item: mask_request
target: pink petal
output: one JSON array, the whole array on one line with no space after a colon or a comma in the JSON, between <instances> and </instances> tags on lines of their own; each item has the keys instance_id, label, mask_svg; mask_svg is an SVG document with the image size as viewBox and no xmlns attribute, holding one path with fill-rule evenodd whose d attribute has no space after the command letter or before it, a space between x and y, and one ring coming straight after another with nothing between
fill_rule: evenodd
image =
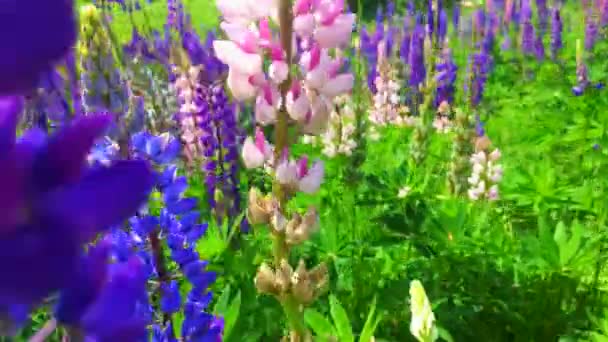
<instances>
[{"instance_id":1,"label":"pink petal","mask_svg":"<svg viewBox=\"0 0 608 342\"><path fill-rule=\"evenodd\" d=\"M319 95L312 103L312 114L306 123L303 128L304 133L316 135L322 133L326 131L332 104L329 100Z\"/></svg>"},{"instance_id":2,"label":"pink petal","mask_svg":"<svg viewBox=\"0 0 608 342\"><path fill-rule=\"evenodd\" d=\"M292 119L300 122L304 120L306 116L310 109L310 103L307 97L303 94L295 95L294 91L290 91L286 97L286 108L289 115Z\"/></svg>"},{"instance_id":3,"label":"pink petal","mask_svg":"<svg viewBox=\"0 0 608 342\"><path fill-rule=\"evenodd\" d=\"M277 4L277 0L217 0L216 2L217 6L225 20L231 22L249 23L270 15L274 12L276 12Z\"/></svg>"},{"instance_id":4,"label":"pink petal","mask_svg":"<svg viewBox=\"0 0 608 342\"><path fill-rule=\"evenodd\" d=\"M260 167L264 164L266 158L262 152L258 148L251 137L247 137L243 145L242 155L243 161L246 167L250 169Z\"/></svg>"},{"instance_id":5,"label":"pink petal","mask_svg":"<svg viewBox=\"0 0 608 342\"><path fill-rule=\"evenodd\" d=\"M278 165L276 169L275 174L276 179L280 184L290 186L298 183L297 172L297 165L293 161L289 161L285 159Z\"/></svg>"},{"instance_id":6,"label":"pink petal","mask_svg":"<svg viewBox=\"0 0 608 342\"><path fill-rule=\"evenodd\" d=\"M352 31L355 20L355 15L351 13L347 14L343 14L337 17L332 25L318 27L315 32L315 38L322 48L335 48L345 44L350 41Z\"/></svg>"},{"instance_id":7,"label":"pink petal","mask_svg":"<svg viewBox=\"0 0 608 342\"><path fill-rule=\"evenodd\" d=\"M257 123L261 125L266 125L273 124L276 120L276 112L277 108L271 104L268 103L262 93L256 99L255 115Z\"/></svg>"},{"instance_id":8,"label":"pink petal","mask_svg":"<svg viewBox=\"0 0 608 342\"><path fill-rule=\"evenodd\" d=\"M247 100L255 96L256 91L256 87L250 83L248 75L243 74L236 70L230 67L227 79L227 83L233 95L238 101L242 101Z\"/></svg>"},{"instance_id":9,"label":"pink petal","mask_svg":"<svg viewBox=\"0 0 608 342\"><path fill-rule=\"evenodd\" d=\"M312 35L314 31L314 16L311 14L304 14L294 17L293 28L298 35L302 37L308 37Z\"/></svg>"},{"instance_id":10,"label":"pink petal","mask_svg":"<svg viewBox=\"0 0 608 342\"><path fill-rule=\"evenodd\" d=\"M288 66L286 62L282 61L273 61L269 67L269 76L275 84L280 84L287 79L288 73Z\"/></svg>"},{"instance_id":11,"label":"pink petal","mask_svg":"<svg viewBox=\"0 0 608 342\"><path fill-rule=\"evenodd\" d=\"M352 88L354 84L354 76L351 74L341 74L325 83L320 92L331 98L333 98L339 95L349 92Z\"/></svg>"},{"instance_id":12,"label":"pink petal","mask_svg":"<svg viewBox=\"0 0 608 342\"><path fill-rule=\"evenodd\" d=\"M303 156L298 160L297 165L298 177L301 178L305 177L308 173L308 158L307 156Z\"/></svg>"},{"instance_id":13,"label":"pink petal","mask_svg":"<svg viewBox=\"0 0 608 342\"><path fill-rule=\"evenodd\" d=\"M302 178L299 182L299 190L305 193L311 194L316 193L319 189L324 177L324 167L322 161L316 161L313 165L308 171L307 175Z\"/></svg>"},{"instance_id":14,"label":"pink petal","mask_svg":"<svg viewBox=\"0 0 608 342\"><path fill-rule=\"evenodd\" d=\"M294 15L298 16L309 12L314 1L310 0L296 0L295 4L294 5Z\"/></svg>"},{"instance_id":15,"label":"pink petal","mask_svg":"<svg viewBox=\"0 0 608 342\"><path fill-rule=\"evenodd\" d=\"M232 41L224 40L217 40L213 42L214 50L218 59L229 66L231 69L235 69L243 74L250 75L254 75L262 72L262 58L259 54L248 53L243 50Z\"/></svg>"}]
</instances>

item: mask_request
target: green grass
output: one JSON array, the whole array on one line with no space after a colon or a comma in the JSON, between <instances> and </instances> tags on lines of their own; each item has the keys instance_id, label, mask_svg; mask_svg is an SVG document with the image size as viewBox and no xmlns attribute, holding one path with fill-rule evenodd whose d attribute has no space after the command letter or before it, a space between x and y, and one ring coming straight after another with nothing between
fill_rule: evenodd
<instances>
[{"instance_id":1,"label":"green grass","mask_svg":"<svg viewBox=\"0 0 608 342\"><path fill-rule=\"evenodd\" d=\"M126 42L130 40L134 22L137 27L150 27L156 30L162 31L167 17L167 6L165 1L154 1L150 4L145 4L142 11L135 11L132 17L121 9L119 5L114 5L112 16L112 26L117 38L122 42ZM213 0L184 0L186 11L191 14L192 22L195 29L202 33L216 28L219 23L219 14ZM78 0L77 4L81 6L90 2L85 0ZM141 0L141 2L146 2L146 0Z\"/></svg>"}]
</instances>

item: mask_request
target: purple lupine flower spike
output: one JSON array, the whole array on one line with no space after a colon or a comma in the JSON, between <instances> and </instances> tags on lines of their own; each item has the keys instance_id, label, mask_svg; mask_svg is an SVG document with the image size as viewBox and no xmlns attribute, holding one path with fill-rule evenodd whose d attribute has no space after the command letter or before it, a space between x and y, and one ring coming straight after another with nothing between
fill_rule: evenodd
<instances>
[{"instance_id":1,"label":"purple lupine flower spike","mask_svg":"<svg viewBox=\"0 0 608 342\"><path fill-rule=\"evenodd\" d=\"M608 0L603 0L600 5L600 12L599 10L600 16L600 28L604 28L608 26Z\"/></svg>"},{"instance_id":2,"label":"purple lupine flower spike","mask_svg":"<svg viewBox=\"0 0 608 342\"><path fill-rule=\"evenodd\" d=\"M480 49L479 51L472 54L470 58L470 75L471 79L469 93L470 99L472 107L477 107L482 99L485 86L490 69L491 63L491 57L484 49Z\"/></svg>"},{"instance_id":3,"label":"purple lupine flower spike","mask_svg":"<svg viewBox=\"0 0 608 342\"><path fill-rule=\"evenodd\" d=\"M552 13L551 22L551 55L553 59L556 59L559 53L563 46L562 39L563 24L562 23L559 8L555 8Z\"/></svg>"},{"instance_id":4,"label":"purple lupine flower spike","mask_svg":"<svg viewBox=\"0 0 608 342\"><path fill-rule=\"evenodd\" d=\"M589 8L586 13L585 20L585 35L584 46L586 50L592 50L597 40L598 36L598 28L597 24L593 15L593 9Z\"/></svg>"},{"instance_id":5,"label":"purple lupine flower spike","mask_svg":"<svg viewBox=\"0 0 608 342\"><path fill-rule=\"evenodd\" d=\"M419 85L426 79L426 71L424 63L424 29L421 23L420 16L412 33L408 58L409 72L409 84L411 88L417 90Z\"/></svg>"},{"instance_id":6,"label":"purple lupine flower spike","mask_svg":"<svg viewBox=\"0 0 608 342\"><path fill-rule=\"evenodd\" d=\"M439 11L438 30L437 35L440 42L444 42L447 35L447 23L448 19L447 18L447 14L445 10L441 9L440 13Z\"/></svg>"},{"instance_id":7,"label":"purple lupine flower spike","mask_svg":"<svg viewBox=\"0 0 608 342\"><path fill-rule=\"evenodd\" d=\"M530 5L530 0L522 0L521 15L521 23L522 27L521 32L521 44L522 52L527 55L533 55L535 51L534 44L535 31L532 22L532 11Z\"/></svg>"},{"instance_id":8,"label":"purple lupine flower spike","mask_svg":"<svg viewBox=\"0 0 608 342\"><path fill-rule=\"evenodd\" d=\"M435 102L435 106L439 106L444 101L450 104L454 104L455 85L458 67L453 60L451 50L446 45L441 52L441 61L437 65L437 73L436 77L437 81L437 90Z\"/></svg>"},{"instance_id":9,"label":"purple lupine flower spike","mask_svg":"<svg viewBox=\"0 0 608 342\"><path fill-rule=\"evenodd\" d=\"M455 31L458 31L460 22L460 8L458 4L456 3L452 9L452 23L454 27Z\"/></svg>"},{"instance_id":10,"label":"purple lupine flower spike","mask_svg":"<svg viewBox=\"0 0 608 342\"><path fill-rule=\"evenodd\" d=\"M539 34L540 34L542 38L546 32L548 26L549 18L549 11L547 5L546 0L536 0L536 4L538 16L538 28Z\"/></svg>"},{"instance_id":11,"label":"purple lupine flower spike","mask_svg":"<svg viewBox=\"0 0 608 342\"><path fill-rule=\"evenodd\" d=\"M535 51L535 55L538 61L542 61L545 57L545 50L544 45L541 34L539 33L536 38L534 44Z\"/></svg>"}]
</instances>

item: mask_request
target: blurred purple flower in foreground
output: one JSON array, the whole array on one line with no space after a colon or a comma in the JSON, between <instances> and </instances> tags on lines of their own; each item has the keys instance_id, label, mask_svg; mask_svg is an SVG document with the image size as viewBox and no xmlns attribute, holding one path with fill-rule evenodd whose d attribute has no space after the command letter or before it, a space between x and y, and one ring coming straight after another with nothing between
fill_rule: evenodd
<instances>
[{"instance_id":1,"label":"blurred purple flower in foreground","mask_svg":"<svg viewBox=\"0 0 608 342\"><path fill-rule=\"evenodd\" d=\"M0 48L0 95L12 94L25 91L34 87L38 82L39 77L42 72L50 69L53 63L62 58L75 41L76 37L76 30L73 12L73 0L30 0L26 1L0 0L0 40L2 44Z\"/></svg>"},{"instance_id":2,"label":"blurred purple flower in foreground","mask_svg":"<svg viewBox=\"0 0 608 342\"><path fill-rule=\"evenodd\" d=\"M147 163L142 161L119 161L108 167L91 169L85 167L87 156L95 140L105 132L111 118L103 115L93 115L77 119L54 135L47 138L41 130L35 129L26 132L17 141L16 126L23 101L18 97L0 98L0 185L3 189L0 205L3 215L0 225L0 258L3 271L0 277L0 309L19 304L34 304L71 283L77 274L83 245L94 239L98 233L130 217L146 199L153 184L153 175Z\"/></svg>"}]
</instances>

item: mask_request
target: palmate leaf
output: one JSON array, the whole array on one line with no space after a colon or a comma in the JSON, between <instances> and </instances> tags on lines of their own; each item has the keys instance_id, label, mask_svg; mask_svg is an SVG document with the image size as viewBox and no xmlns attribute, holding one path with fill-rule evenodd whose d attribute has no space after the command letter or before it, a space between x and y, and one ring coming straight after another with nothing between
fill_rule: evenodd
<instances>
[{"instance_id":1,"label":"palmate leaf","mask_svg":"<svg viewBox=\"0 0 608 342\"><path fill-rule=\"evenodd\" d=\"M347 314L344 308L338 299L335 295L330 295L330 312L336 328L339 341L344 342L354 342L354 336L352 330L352 326Z\"/></svg>"},{"instance_id":2,"label":"palmate leaf","mask_svg":"<svg viewBox=\"0 0 608 342\"><path fill-rule=\"evenodd\" d=\"M228 307L222 311L216 313L224 318L224 339L228 340L238 319L240 313L241 305L241 294L238 290L237 294Z\"/></svg>"},{"instance_id":3,"label":"palmate leaf","mask_svg":"<svg viewBox=\"0 0 608 342\"><path fill-rule=\"evenodd\" d=\"M359 338L359 342L371 342L375 332L378 326L382 319L381 315L376 314L376 309L377 299L378 298L374 297L372 304L362 331Z\"/></svg>"},{"instance_id":4,"label":"palmate leaf","mask_svg":"<svg viewBox=\"0 0 608 342\"><path fill-rule=\"evenodd\" d=\"M329 338L336 335L335 329L330 321L324 316L315 310L313 309L306 309L304 313L304 318L309 327L312 329L317 338L324 340L329 340Z\"/></svg>"}]
</instances>

